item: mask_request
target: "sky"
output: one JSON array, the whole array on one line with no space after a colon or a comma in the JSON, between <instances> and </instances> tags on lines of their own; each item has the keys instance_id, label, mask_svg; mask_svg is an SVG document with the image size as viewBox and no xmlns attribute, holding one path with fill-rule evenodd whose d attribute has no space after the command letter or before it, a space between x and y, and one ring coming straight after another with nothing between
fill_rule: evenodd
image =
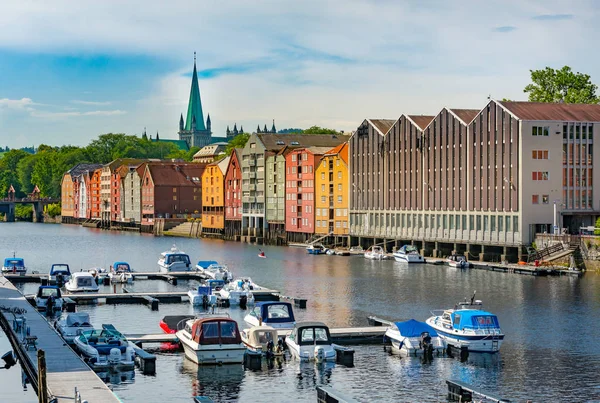
<instances>
[{"instance_id":1,"label":"sky","mask_svg":"<svg viewBox=\"0 0 600 403\"><path fill-rule=\"evenodd\" d=\"M599 4L592 0L495 1L381 0L227 0L181 1L135 0L69 1L7 0L0 5L0 146L85 145L102 133L147 134L164 138L177 138L179 116L186 113L193 65L193 53L197 51L197 64L204 114L211 115L213 136L224 136L226 126L243 125L246 131L275 122L277 128L321 126L352 132L366 118L396 119L403 114L436 114L443 108L483 108L488 98L526 100L523 89L530 81L529 70L568 65L600 82L600 57L597 52Z\"/></svg>"}]
</instances>

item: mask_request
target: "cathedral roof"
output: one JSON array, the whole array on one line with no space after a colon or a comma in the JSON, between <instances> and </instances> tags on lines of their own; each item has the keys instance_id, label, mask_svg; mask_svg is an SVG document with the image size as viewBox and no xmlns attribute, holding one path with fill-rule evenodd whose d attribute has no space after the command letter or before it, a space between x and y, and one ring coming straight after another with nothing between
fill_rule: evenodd
<instances>
[{"instance_id":1,"label":"cathedral roof","mask_svg":"<svg viewBox=\"0 0 600 403\"><path fill-rule=\"evenodd\" d=\"M185 131L192 131L192 123L195 119L195 125L196 130L201 131L207 130L206 129L204 121L198 81L195 57L194 55L194 64L191 88L185 124Z\"/></svg>"}]
</instances>

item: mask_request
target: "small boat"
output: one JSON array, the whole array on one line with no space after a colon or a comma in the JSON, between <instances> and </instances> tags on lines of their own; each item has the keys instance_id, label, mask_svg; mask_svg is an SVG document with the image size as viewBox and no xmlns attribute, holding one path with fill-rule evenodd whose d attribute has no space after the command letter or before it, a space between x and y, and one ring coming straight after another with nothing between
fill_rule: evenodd
<instances>
[{"instance_id":1,"label":"small boat","mask_svg":"<svg viewBox=\"0 0 600 403\"><path fill-rule=\"evenodd\" d=\"M169 251L162 252L160 257L158 261L159 271L164 273L173 272L183 272L192 270L189 255L177 249L176 245L173 245Z\"/></svg>"},{"instance_id":2,"label":"small boat","mask_svg":"<svg viewBox=\"0 0 600 403\"><path fill-rule=\"evenodd\" d=\"M27 269L24 263L24 258L15 257L15 253L13 253L13 258L4 258L4 263L2 267L2 273L6 273L25 274Z\"/></svg>"},{"instance_id":3,"label":"small boat","mask_svg":"<svg viewBox=\"0 0 600 403\"><path fill-rule=\"evenodd\" d=\"M74 272L68 282L65 285L66 290L72 293L81 292L98 292L99 288L94 277L92 273L88 272Z\"/></svg>"},{"instance_id":4,"label":"small boat","mask_svg":"<svg viewBox=\"0 0 600 403\"><path fill-rule=\"evenodd\" d=\"M115 262L111 268L110 272L108 273L111 283L132 283L134 278L130 266L127 262Z\"/></svg>"},{"instance_id":5,"label":"small boat","mask_svg":"<svg viewBox=\"0 0 600 403\"><path fill-rule=\"evenodd\" d=\"M394 252L394 257L396 261L410 263L425 263L425 259L419 254L418 250L415 246L409 245L403 245L401 248Z\"/></svg>"},{"instance_id":6,"label":"small boat","mask_svg":"<svg viewBox=\"0 0 600 403\"><path fill-rule=\"evenodd\" d=\"M265 252L261 250L260 249L260 253L259 251L258 257L262 258L266 258Z\"/></svg>"},{"instance_id":7,"label":"small boat","mask_svg":"<svg viewBox=\"0 0 600 403\"><path fill-rule=\"evenodd\" d=\"M300 322L295 325L290 335L286 336L285 343L290 351L291 355L303 361L314 361L319 362L336 360L336 352L332 343L329 329L324 323L318 322Z\"/></svg>"},{"instance_id":8,"label":"small boat","mask_svg":"<svg viewBox=\"0 0 600 403\"><path fill-rule=\"evenodd\" d=\"M74 343L74 339L84 331L94 330L90 322L89 314L81 312L76 313L68 313L66 317L56 322L55 323L55 327L58 332L67 343L72 344Z\"/></svg>"},{"instance_id":9,"label":"small boat","mask_svg":"<svg viewBox=\"0 0 600 403\"><path fill-rule=\"evenodd\" d=\"M335 251L335 255L340 256L350 256L351 254L349 249L345 248L336 248Z\"/></svg>"},{"instance_id":10,"label":"small boat","mask_svg":"<svg viewBox=\"0 0 600 403\"><path fill-rule=\"evenodd\" d=\"M107 324L103 324L101 329L95 329L83 331L79 336L74 338L74 344L77 350L83 355L85 359L92 368L96 370L108 367L116 367L123 370L130 370L135 368L135 352L133 348L122 334L115 329L113 325Z\"/></svg>"},{"instance_id":11,"label":"small boat","mask_svg":"<svg viewBox=\"0 0 600 403\"><path fill-rule=\"evenodd\" d=\"M96 281L97 283L99 276L105 274L105 272L103 268L97 267L95 268L91 268L87 270L94 278Z\"/></svg>"},{"instance_id":12,"label":"small boat","mask_svg":"<svg viewBox=\"0 0 600 403\"><path fill-rule=\"evenodd\" d=\"M292 329L296 323L291 303L285 302L260 302L255 305L254 309L247 314L244 318L245 322L252 326L258 326L267 325L277 329Z\"/></svg>"},{"instance_id":13,"label":"small boat","mask_svg":"<svg viewBox=\"0 0 600 403\"><path fill-rule=\"evenodd\" d=\"M391 342L393 349L405 355L430 354L434 353L443 354L445 347L444 341L442 339L432 327L425 323L412 319L404 322L396 322L387 329L385 335Z\"/></svg>"},{"instance_id":14,"label":"small boat","mask_svg":"<svg viewBox=\"0 0 600 403\"><path fill-rule=\"evenodd\" d=\"M217 295L212 293L213 289L210 284L206 285L202 285L197 287L197 289L188 291L188 295L189 301L192 306L203 306L206 310L209 306L213 306L217 304ZM217 280L211 280L214 281L219 281Z\"/></svg>"},{"instance_id":15,"label":"small boat","mask_svg":"<svg viewBox=\"0 0 600 403\"><path fill-rule=\"evenodd\" d=\"M241 337L242 341L250 351L263 354L268 358L284 355L284 345L282 340L275 329L269 326L255 326L249 329L245 329L241 331Z\"/></svg>"},{"instance_id":16,"label":"small boat","mask_svg":"<svg viewBox=\"0 0 600 403\"><path fill-rule=\"evenodd\" d=\"M317 255L321 254L325 254L327 250L323 245L319 243L315 243L310 245L306 247L308 254Z\"/></svg>"},{"instance_id":17,"label":"small boat","mask_svg":"<svg viewBox=\"0 0 600 403\"><path fill-rule=\"evenodd\" d=\"M168 315L163 317L159 323L159 327L163 330L164 333L169 334L175 334L179 330L183 329L186 321L193 319L197 316L193 315Z\"/></svg>"},{"instance_id":18,"label":"small boat","mask_svg":"<svg viewBox=\"0 0 600 403\"><path fill-rule=\"evenodd\" d=\"M222 265L215 262L215 263L211 264L207 267L203 269L199 269L200 272L213 279L219 280L223 280L225 282L230 282L233 278L233 274L231 273L226 265Z\"/></svg>"},{"instance_id":19,"label":"small boat","mask_svg":"<svg viewBox=\"0 0 600 403\"><path fill-rule=\"evenodd\" d=\"M71 277L71 273L68 264L53 264L51 268L48 276L48 280L50 284L56 284L60 286L64 285Z\"/></svg>"},{"instance_id":20,"label":"small boat","mask_svg":"<svg viewBox=\"0 0 600 403\"><path fill-rule=\"evenodd\" d=\"M243 307L249 304L254 304L254 296L252 292L253 287L251 281L249 282L242 278L238 278L230 282L223 287L219 292L220 296L225 299L229 299L230 305L239 305Z\"/></svg>"},{"instance_id":21,"label":"small boat","mask_svg":"<svg viewBox=\"0 0 600 403\"><path fill-rule=\"evenodd\" d=\"M36 302L36 308L41 311L46 311L46 313L51 314L62 311L63 305L63 300L61 294L60 288L57 286L45 286L43 285L39 287L35 300Z\"/></svg>"},{"instance_id":22,"label":"small boat","mask_svg":"<svg viewBox=\"0 0 600 403\"><path fill-rule=\"evenodd\" d=\"M366 259L375 260L383 260L387 259L387 256L385 252L381 246L378 246L374 245L365 252L364 251L364 256Z\"/></svg>"},{"instance_id":23,"label":"small boat","mask_svg":"<svg viewBox=\"0 0 600 403\"><path fill-rule=\"evenodd\" d=\"M246 352L246 347L242 342L237 323L226 315L207 315L205 316L187 321L184 328L176 332L177 337L182 345L187 358L198 364L238 364L244 362L244 356Z\"/></svg>"},{"instance_id":24,"label":"small boat","mask_svg":"<svg viewBox=\"0 0 600 403\"><path fill-rule=\"evenodd\" d=\"M327 249L326 252L327 255L333 255L335 254L335 250L333 249Z\"/></svg>"},{"instance_id":25,"label":"small boat","mask_svg":"<svg viewBox=\"0 0 600 403\"><path fill-rule=\"evenodd\" d=\"M475 294L470 301L459 302L453 309L449 309L431 312L433 316L427 319L426 323L434 329L447 345L458 348L466 347L470 352L486 352L493 353L498 352L504 339L504 335L499 325L497 316L483 310L483 303L479 300L474 300Z\"/></svg>"},{"instance_id":26,"label":"small boat","mask_svg":"<svg viewBox=\"0 0 600 403\"><path fill-rule=\"evenodd\" d=\"M447 262L449 266L457 268L468 268L472 265L467 261L466 256L458 254L453 254L449 256L448 257L446 261Z\"/></svg>"}]
</instances>

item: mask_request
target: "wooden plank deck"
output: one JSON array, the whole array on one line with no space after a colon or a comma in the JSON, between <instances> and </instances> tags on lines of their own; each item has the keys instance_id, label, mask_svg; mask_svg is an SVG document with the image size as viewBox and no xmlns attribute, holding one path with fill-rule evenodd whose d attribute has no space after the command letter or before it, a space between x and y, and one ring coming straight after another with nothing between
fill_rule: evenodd
<instances>
[{"instance_id":1,"label":"wooden plank deck","mask_svg":"<svg viewBox=\"0 0 600 403\"><path fill-rule=\"evenodd\" d=\"M26 310L22 316L26 318L26 324L30 329L30 334L37 337L37 347L45 351L47 367L47 383L50 395L56 397L59 403L74 401L74 391L77 386L83 400L90 402L121 402L108 387L83 361L64 341L40 313L28 303L24 296L8 281L0 276L0 305L10 309L16 308ZM37 372L37 351L25 351L22 347L18 347L29 357L33 370ZM8 330L17 337L10 326L13 321L13 314L0 311L3 318L9 326Z\"/></svg>"}]
</instances>

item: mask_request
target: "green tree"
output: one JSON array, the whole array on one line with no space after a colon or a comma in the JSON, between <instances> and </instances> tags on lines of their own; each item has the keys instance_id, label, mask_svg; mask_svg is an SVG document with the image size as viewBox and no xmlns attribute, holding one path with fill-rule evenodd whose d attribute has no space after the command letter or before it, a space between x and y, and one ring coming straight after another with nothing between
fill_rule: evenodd
<instances>
[{"instance_id":1,"label":"green tree","mask_svg":"<svg viewBox=\"0 0 600 403\"><path fill-rule=\"evenodd\" d=\"M2 159L0 159L0 198L3 198L7 196L7 192L12 184L15 189L17 197L23 197L24 195L20 185L19 179L17 175L17 167L20 160L30 155L29 153L21 150L10 150L3 155Z\"/></svg>"},{"instance_id":2,"label":"green tree","mask_svg":"<svg viewBox=\"0 0 600 403\"><path fill-rule=\"evenodd\" d=\"M37 161L37 155L33 154L30 154L19 161L17 165L16 171L20 186L21 191L25 193L31 193L33 189L33 185L31 179L32 172Z\"/></svg>"},{"instance_id":3,"label":"green tree","mask_svg":"<svg viewBox=\"0 0 600 403\"><path fill-rule=\"evenodd\" d=\"M309 128L302 131L302 134L334 134L332 135L341 134L336 130L327 128L323 128L318 126L313 126Z\"/></svg>"},{"instance_id":4,"label":"green tree","mask_svg":"<svg viewBox=\"0 0 600 403\"><path fill-rule=\"evenodd\" d=\"M54 203L46 206L45 210L49 217L54 218L59 215L61 214L61 205L58 203Z\"/></svg>"},{"instance_id":5,"label":"green tree","mask_svg":"<svg viewBox=\"0 0 600 403\"><path fill-rule=\"evenodd\" d=\"M227 146L225 152L226 155L231 155L231 154L235 148L243 148L246 144L250 136L250 134L246 133L241 133L243 134L239 134L230 141Z\"/></svg>"},{"instance_id":6,"label":"green tree","mask_svg":"<svg viewBox=\"0 0 600 403\"><path fill-rule=\"evenodd\" d=\"M594 234L595 235L600 235L600 216L596 221L595 225Z\"/></svg>"},{"instance_id":7,"label":"green tree","mask_svg":"<svg viewBox=\"0 0 600 403\"><path fill-rule=\"evenodd\" d=\"M524 92L529 94L529 101L534 102L543 102L550 103L555 102L597 104L600 100L596 94L597 86L591 82L589 75L580 73L574 73L569 66L565 66L561 69L557 70L547 67L542 70L530 70L532 83L526 86Z\"/></svg>"},{"instance_id":8,"label":"green tree","mask_svg":"<svg viewBox=\"0 0 600 403\"><path fill-rule=\"evenodd\" d=\"M17 219L31 221L33 217L33 209L32 205L26 204L17 204L15 207L15 216Z\"/></svg>"},{"instance_id":9,"label":"green tree","mask_svg":"<svg viewBox=\"0 0 600 403\"><path fill-rule=\"evenodd\" d=\"M52 181L53 177L52 173L53 159L53 152L46 151L39 154L31 174L31 179L32 183L38 186L43 197L53 196L53 185Z\"/></svg>"}]
</instances>

